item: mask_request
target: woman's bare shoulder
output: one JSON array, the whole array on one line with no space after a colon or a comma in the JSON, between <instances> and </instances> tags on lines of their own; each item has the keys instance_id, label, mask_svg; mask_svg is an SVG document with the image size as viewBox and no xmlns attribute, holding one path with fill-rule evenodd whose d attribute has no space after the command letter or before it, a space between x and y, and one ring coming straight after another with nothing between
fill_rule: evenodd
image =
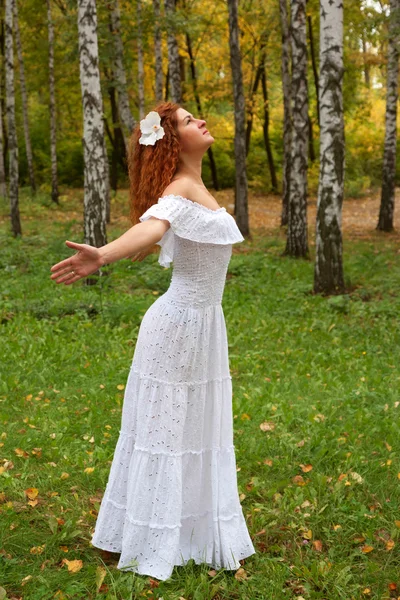
<instances>
[{"instance_id":1,"label":"woman's bare shoulder","mask_svg":"<svg viewBox=\"0 0 400 600\"><path fill-rule=\"evenodd\" d=\"M187 179L183 177L172 182L163 190L162 196L171 195L169 194L180 196L182 196L186 198L190 197L190 191L193 186L193 184Z\"/></svg>"}]
</instances>

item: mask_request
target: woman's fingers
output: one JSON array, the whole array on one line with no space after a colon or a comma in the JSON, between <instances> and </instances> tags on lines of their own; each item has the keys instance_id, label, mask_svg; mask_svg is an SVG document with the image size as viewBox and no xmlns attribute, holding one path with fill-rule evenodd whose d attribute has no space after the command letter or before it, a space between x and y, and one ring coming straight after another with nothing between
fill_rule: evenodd
<instances>
[{"instance_id":1,"label":"woman's fingers","mask_svg":"<svg viewBox=\"0 0 400 600\"><path fill-rule=\"evenodd\" d=\"M60 269L64 269L68 267L72 267L70 268L73 269L73 257L69 257L52 266L50 270L52 272L58 271ZM79 250L77 251L82 250L85 245L86 244L81 244L73 242L66 240L65 244L72 248Z\"/></svg>"},{"instance_id":2,"label":"woman's fingers","mask_svg":"<svg viewBox=\"0 0 400 600\"><path fill-rule=\"evenodd\" d=\"M55 270L56 265L51 269L54 273L50 276L52 280L53 279L60 277L62 275L69 273L73 270L73 264L69 264L64 267L65 268L62 267Z\"/></svg>"},{"instance_id":3,"label":"woman's fingers","mask_svg":"<svg viewBox=\"0 0 400 600\"><path fill-rule=\"evenodd\" d=\"M62 273L51 277L55 279L56 283L62 283L75 277L79 277L77 278L81 277L74 272L73 274L70 270L69 272Z\"/></svg>"},{"instance_id":4,"label":"woman's fingers","mask_svg":"<svg viewBox=\"0 0 400 600\"><path fill-rule=\"evenodd\" d=\"M67 240L65 242L67 246L78 249L78 250L81 249L82 246L85 246L85 244L81 244L77 243Z\"/></svg>"},{"instance_id":5,"label":"woman's fingers","mask_svg":"<svg viewBox=\"0 0 400 600\"><path fill-rule=\"evenodd\" d=\"M52 272L54 272L60 269L64 269L68 267L70 267L72 268L71 258L67 258L52 266L50 270Z\"/></svg>"}]
</instances>

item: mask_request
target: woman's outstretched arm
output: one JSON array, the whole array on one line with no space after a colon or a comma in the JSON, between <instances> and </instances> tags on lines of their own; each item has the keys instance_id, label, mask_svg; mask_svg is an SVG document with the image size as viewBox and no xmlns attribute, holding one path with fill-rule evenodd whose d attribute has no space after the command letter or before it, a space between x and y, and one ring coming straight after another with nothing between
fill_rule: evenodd
<instances>
[{"instance_id":1,"label":"woman's outstretched arm","mask_svg":"<svg viewBox=\"0 0 400 600\"><path fill-rule=\"evenodd\" d=\"M115 240L99 248L85 244L80 244L66 240L66 245L72 249L78 250L76 254L54 265L50 269L52 273L51 278L58 283L70 284L97 271L101 266L135 255L151 246L159 241L170 226L169 221L156 218L150 218L145 221L135 225Z\"/></svg>"}]
</instances>

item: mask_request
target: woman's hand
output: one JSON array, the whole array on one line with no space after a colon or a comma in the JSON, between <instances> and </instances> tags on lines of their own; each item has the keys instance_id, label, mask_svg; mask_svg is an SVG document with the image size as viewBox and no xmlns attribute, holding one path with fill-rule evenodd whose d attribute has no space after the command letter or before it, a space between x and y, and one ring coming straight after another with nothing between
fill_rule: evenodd
<instances>
[{"instance_id":1,"label":"woman's hand","mask_svg":"<svg viewBox=\"0 0 400 600\"><path fill-rule=\"evenodd\" d=\"M66 245L77 250L76 254L52 266L50 270L52 271L51 279L56 280L56 283L64 283L68 285L77 281L93 273L103 266L100 253L98 248L85 244L80 244L66 240Z\"/></svg>"}]
</instances>

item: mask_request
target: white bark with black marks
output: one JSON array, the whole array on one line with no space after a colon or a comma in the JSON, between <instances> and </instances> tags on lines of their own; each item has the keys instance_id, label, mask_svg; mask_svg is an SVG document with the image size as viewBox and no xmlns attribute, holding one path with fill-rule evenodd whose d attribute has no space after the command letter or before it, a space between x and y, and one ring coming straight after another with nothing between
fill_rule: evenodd
<instances>
[{"instance_id":1,"label":"white bark with black marks","mask_svg":"<svg viewBox=\"0 0 400 600\"><path fill-rule=\"evenodd\" d=\"M56 140L56 111L55 88L54 63L54 32L51 11L51 0L47 0L48 41L49 71L49 84L50 106L50 140L51 162L51 180L52 186L51 197L53 202L58 203L59 194L58 185L57 163Z\"/></svg>"},{"instance_id":2,"label":"white bark with black marks","mask_svg":"<svg viewBox=\"0 0 400 600\"><path fill-rule=\"evenodd\" d=\"M246 138L245 115L245 100L243 87L242 64L239 39L238 10L238 0L227 0L229 15L229 33L230 61L232 77L234 108L235 130L234 146L235 152L235 170L236 174L235 197L235 214L237 224L243 236L249 235L248 208L248 185L246 165Z\"/></svg>"},{"instance_id":3,"label":"white bark with black marks","mask_svg":"<svg viewBox=\"0 0 400 600\"><path fill-rule=\"evenodd\" d=\"M78 24L80 67L80 76L83 112L84 183L84 242L96 247L101 247L107 243L106 234L106 209L108 198L108 165L105 150L103 110L98 59L97 20L96 0L78 0Z\"/></svg>"},{"instance_id":4,"label":"white bark with black marks","mask_svg":"<svg viewBox=\"0 0 400 600\"><path fill-rule=\"evenodd\" d=\"M398 91L399 58L400 34L400 0L390 0L389 38L388 44L387 83L386 102L385 135L382 179L381 200L379 217L377 229L388 232L393 231L393 220L395 200L396 147L397 139L397 113Z\"/></svg>"},{"instance_id":5,"label":"white bark with black marks","mask_svg":"<svg viewBox=\"0 0 400 600\"><path fill-rule=\"evenodd\" d=\"M111 25L114 45L113 52L113 58L112 65L113 77L117 91L117 102L119 115L123 125L128 130L129 136L137 124L131 112L129 104L129 99L127 89L127 80L124 65L124 57L123 44L121 36L121 21L118 0L113 0L111 7Z\"/></svg>"},{"instance_id":6,"label":"white bark with black marks","mask_svg":"<svg viewBox=\"0 0 400 600\"><path fill-rule=\"evenodd\" d=\"M13 4L14 0L6 0L5 9L5 63L6 85L6 104L8 131L9 161L9 194L10 206L11 228L14 237L22 235L19 208L19 198L18 189L19 179L18 148L15 115L14 65L13 40Z\"/></svg>"},{"instance_id":7,"label":"white bark with black marks","mask_svg":"<svg viewBox=\"0 0 400 600\"><path fill-rule=\"evenodd\" d=\"M287 0L279 0L280 12L281 34L281 69L282 85L284 113L283 120L283 157L282 180L282 202L281 225L287 225L288 221L288 207L290 195L290 170L292 129L291 118L291 88L290 65L290 42L289 27L287 7Z\"/></svg>"},{"instance_id":8,"label":"white bark with black marks","mask_svg":"<svg viewBox=\"0 0 400 600\"><path fill-rule=\"evenodd\" d=\"M316 255L314 277L314 291L318 293L333 294L343 293L344 287L342 256L342 210L344 187L344 130L342 86L343 78L343 0L320 0L320 64L319 87L320 119L320 164L316 227Z\"/></svg>"},{"instance_id":9,"label":"white bark with black marks","mask_svg":"<svg viewBox=\"0 0 400 600\"><path fill-rule=\"evenodd\" d=\"M0 100L0 197L6 198L7 194L6 183L6 178L4 162L4 149L3 126L3 120L2 103ZM2 71L0 67L0 89L2 88L3 82L1 81L2 75Z\"/></svg>"},{"instance_id":10,"label":"white bark with black marks","mask_svg":"<svg viewBox=\"0 0 400 600\"><path fill-rule=\"evenodd\" d=\"M25 143L27 161L30 183L33 195L36 193L36 186L34 172L32 147L31 143L29 122L28 109L28 98L26 84L24 65L22 47L18 19L18 11L17 0L14 0L14 25L15 37L18 59L22 102L23 120Z\"/></svg>"},{"instance_id":11,"label":"white bark with black marks","mask_svg":"<svg viewBox=\"0 0 400 600\"><path fill-rule=\"evenodd\" d=\"M174 21L175 17L175 0L165 0L164 4L167 27L167 41L168 49L169 71L169 77L172 101L179 104L182 103L182 89L180 63L178 45L175 33Z\"/></svg>"},{"instance_id":12,"label":"white bark with black marks","mask_svg":"<svg viewBox=\"0 0 400 600\"><path fill-rule=\"evenodd\" d=\"M138 92L139 114L139 119L144 119L145 115L144 113L145 109L144 84L144 61L143 48L142 31L141 0L137 0L137 25L136 29L137 39L138 61Z\"/></svg>"},{"instance_id":13,"label":"white bark with black marks","mask_svg":"<svg viewBox=\"0 0 400 600\"><path fill-rule=\"evenodd\" d=\"M154 40L155 62L155 93L156 101L159 102L163 100L163 80L162 57L162 38L160 6L160 0L153 0L154 20Z\"/></svg>"},{"instance_id":14,"label":"white bark with black marks","mask_svg":"<svg viewBox=\"0 0 400 600\"><path fill-rule=\"evenodd\" d=\"M291 37L292 59L291 92L292 134L290 166L290 194L288 208L288 219L287 242L285 254L297 257L308 257L307 224L307 180L309 129L308 110L307 56L306 31L306 0L291 0Z\"/></svg>"}]
</instances>

